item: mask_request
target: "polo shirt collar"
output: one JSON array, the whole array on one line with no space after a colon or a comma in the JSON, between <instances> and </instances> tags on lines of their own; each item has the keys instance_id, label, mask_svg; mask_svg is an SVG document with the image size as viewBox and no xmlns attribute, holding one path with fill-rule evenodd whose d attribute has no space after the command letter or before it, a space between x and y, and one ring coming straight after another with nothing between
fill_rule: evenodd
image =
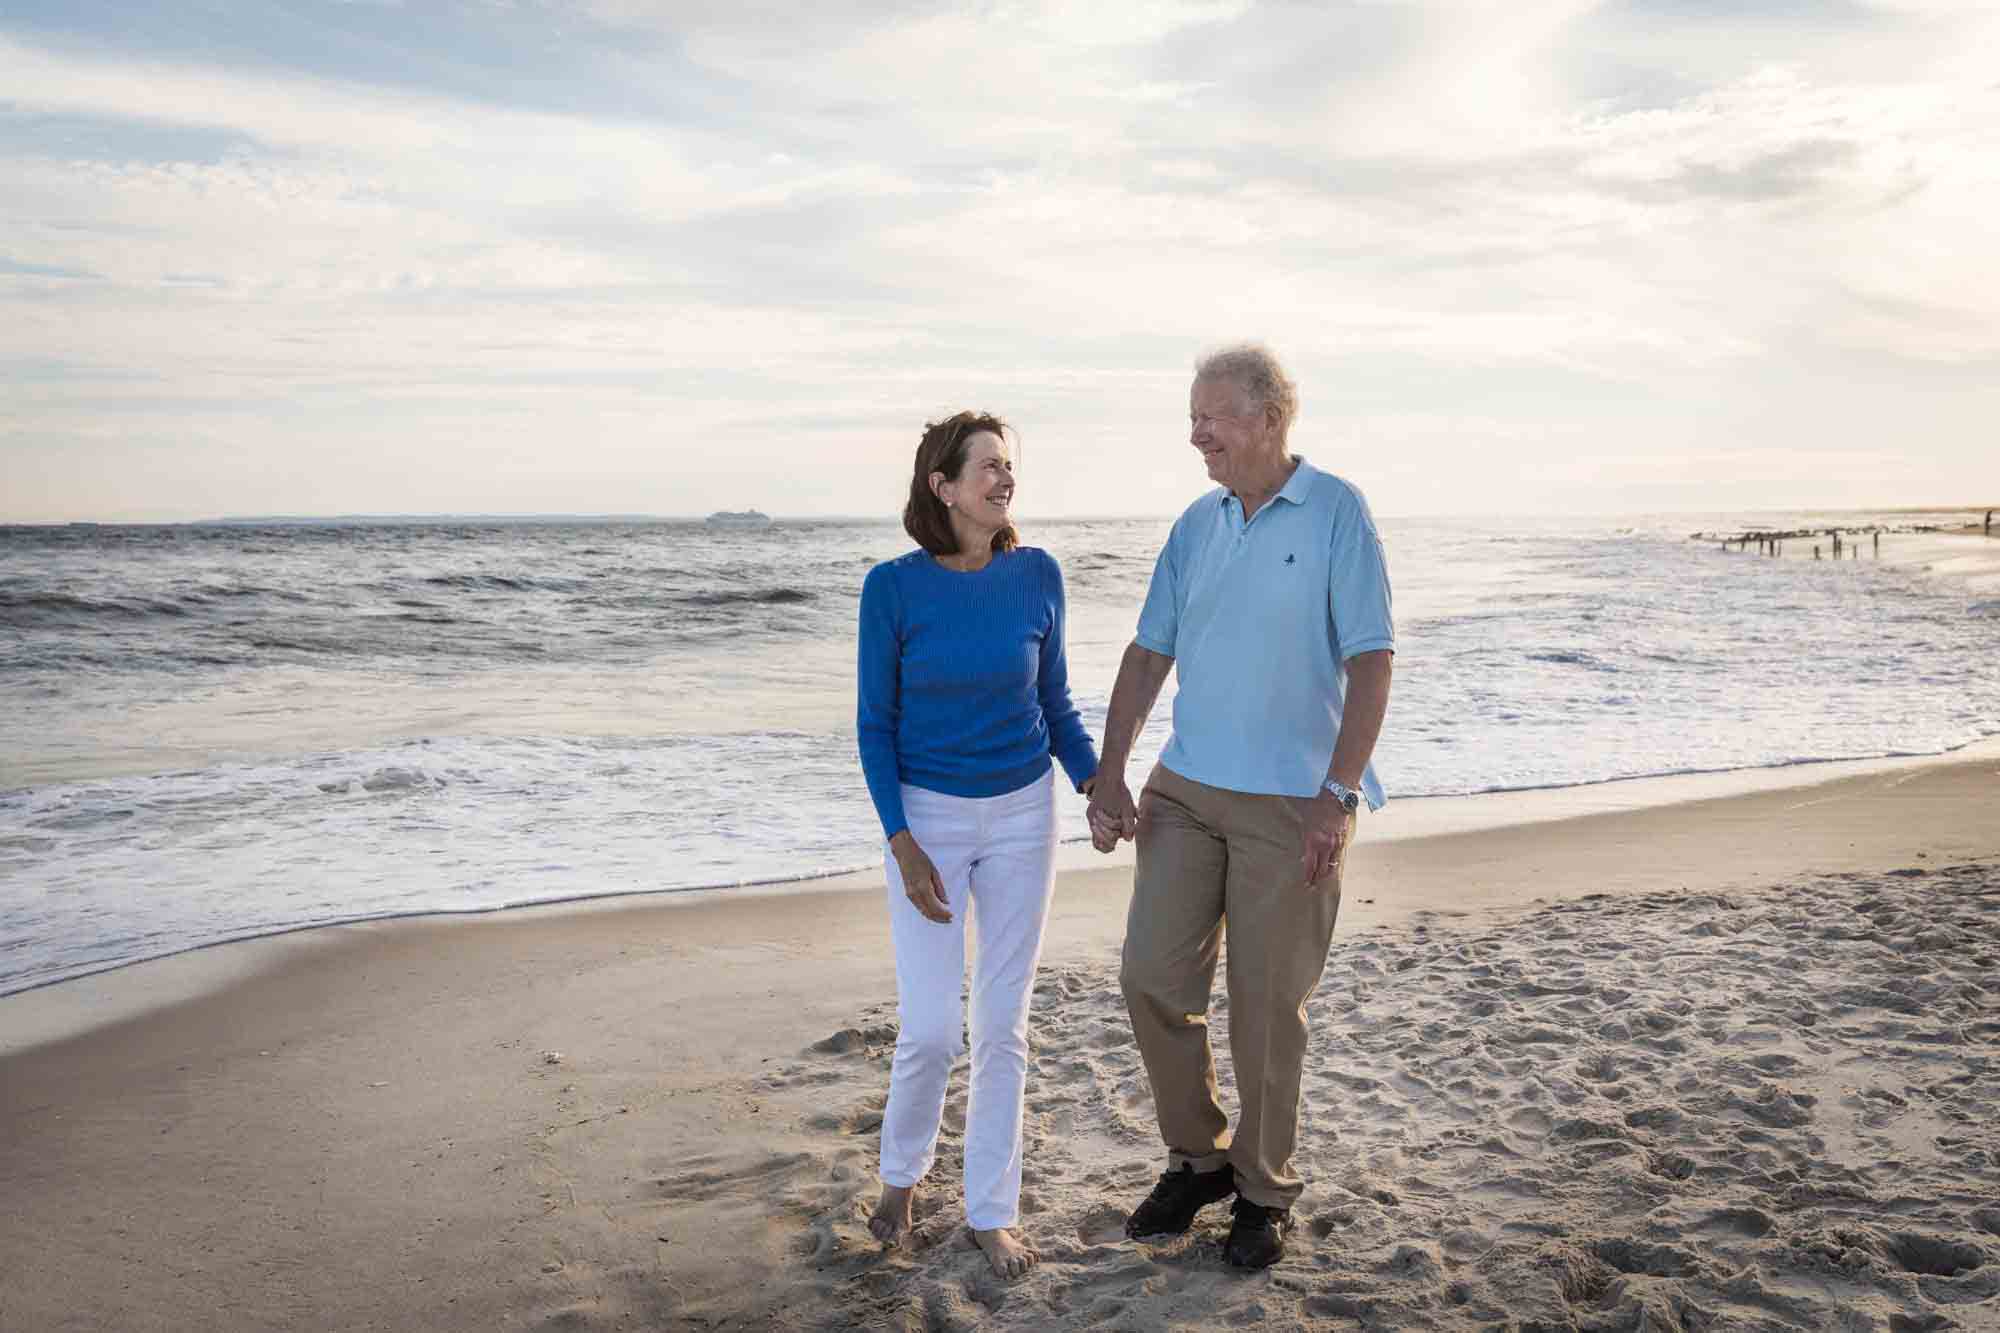
<instances>
[{"instance_id":1,"label":"polo shirt collar","mask_svg":"<svg viewBox=\"0 0 2000 1333\"><path fill-rule=\"evenodd\" d=\"M1295 505L1306 504L1313 476L1317 471L1302 454L1293 454L1297 464L1287 481L1272 497L1272 502L1282 500ZM1233 491L1227 491L1224 497L1225 505L1235 505L1235 511L1240 517L1242 510L1242 501Z\"/></svg>"},{"instance_id":2,"label":"polo shirt collar","mask_svg":"<svg viewBox=\"0 0 2000 1333\"><path fill-rule=\"evenodd\" d=\"M1284 500L1295 505L1306 503L1313 476L1316 471L1303 455L1294 454L1297 464L1284 486L1274 495L1273 500Z\"/></svg>"}]
</instances>

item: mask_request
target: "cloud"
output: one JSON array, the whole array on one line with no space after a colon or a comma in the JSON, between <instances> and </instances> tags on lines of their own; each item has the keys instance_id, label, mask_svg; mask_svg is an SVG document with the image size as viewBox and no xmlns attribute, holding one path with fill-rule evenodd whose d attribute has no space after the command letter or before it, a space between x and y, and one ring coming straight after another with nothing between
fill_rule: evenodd
<instances>
[{"instance_id":1,"label":"cloud","mask_svg":"<svg viewBox=\"0 0 2000 1333\"><path fill-rule=\"evenodd\" d=\"M1938 107L1931 89L1819 87L1788 70L1775 68L1668 108L1607 116L1584 122L1577 130L1582 170L1594 180L1648 191L1656 198L1695 196L1754 203L1816 199L1837 206L1886 203L1924 183L1914 138L1949 128L1953 117Z\"/></svg>"},{"instance_id":2,"label":"cloud","mask_svg":"<svg viewBox=\"0 0 2000 1333\"><path fill-rule=\"evenodd\" d=\"M1993 20L1914 4L1850 6L1834 21L1768 5L1724 26L1685 7L1542 0L1502 7L1432 0L1327 5L1207 3L776 6L603 0L590 6L301 7L216 28L209 59L198 14L171 37L139 11L99 28L0 26L0 364L52 366L6 439L54 458L79 498L109 442L201 437L202 495L228 494L227 460L275 448L312 494L391 470L343 472L342 429L428 450L406 507L448 509L450 476L559 438L579 496L602 483L607 509L649 492L698 512L777 472L812 477L827 512L870 512L872 459L893 462L909 421L974 400L1008 413L1066 459L1047 502L1093 512L1170 510L1194 482L1147 460L1177 455L1186 366L1195 349L1235 335L1265 335L1299 364L1313 429L1408 442L1384 483L1444 508L1535 500L1584 440L1614 429L1657 472L1716 423L1765 422L1777 450L1806 419L1830 442L1994 370L2000 303L1981 224L2000 204L1994 81L1976 58ZM633 468L681 466L655 447L661 421L684 451L701 438L768 442L701 457L718 493L649 486ZM1440 495L1485 445L1527 450L1525 464ZM1411 402L1456 404L1457 432L1381 428ZM1922 408L1939 441L1973 438L1972 410ZM544 70L509 74L535 42L554 52ZM397 508L356 494L342 508Z\"/></svg>"},{"instance_id":3,"label":"cloud","mask_svg":"<svg viewBox=\"0 0 2000 1333\"><path fill-rule=\"evenodd\" d=\"M22 277L33 277L66 280L96 280L100 275L85 270L44 264L17 261L0 254L0 274Z\"/></svg>"}]
</instances>

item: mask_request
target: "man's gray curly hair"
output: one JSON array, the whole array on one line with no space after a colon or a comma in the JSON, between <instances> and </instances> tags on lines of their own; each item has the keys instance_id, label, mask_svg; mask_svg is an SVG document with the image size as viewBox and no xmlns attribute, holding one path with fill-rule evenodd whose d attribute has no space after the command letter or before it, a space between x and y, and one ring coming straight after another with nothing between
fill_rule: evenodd
<instances>
[{"instance_id":1,"label":"man's gray curly hair","mask_svg":"<svg viewBox=\"0 0 2000 1333\"><path fill-rule=\"evenodd\" d=\"M1238 384L1257 407L1275 407L1278 417L1278 434L1281 441L1286 439L1300 409L1297 388L1271 348L1259 342L1246 342L1222 347L1208 352L1197 359L1195 369L1196 379L1227 380Z\"/></svg>"}]
</instances>

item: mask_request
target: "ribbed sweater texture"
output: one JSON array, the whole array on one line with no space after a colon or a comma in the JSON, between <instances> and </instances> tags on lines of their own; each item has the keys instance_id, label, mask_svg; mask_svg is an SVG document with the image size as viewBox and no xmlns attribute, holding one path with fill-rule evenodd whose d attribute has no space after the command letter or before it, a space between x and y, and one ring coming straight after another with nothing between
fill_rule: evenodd
<instances>
[{"instance_id":1,"label":"ribbed sweater texture","mask_svg":"<svg viewBox=\"0 0 2000 1333\"><path fill-rule=\"evenodd\" d=\"M857 733L864 778L887 838L907 827L900 790L902 783L955 796L986 797L1012 792L1042 777L1054 756L1075 785L1095 775L1098 757L1069 693L1064 642L1064 591L1058 562L1040 548L1018 547L973 573L950 571L922 549L876 565L864 579L859 621Z\"/></svg>"}]
</instances>

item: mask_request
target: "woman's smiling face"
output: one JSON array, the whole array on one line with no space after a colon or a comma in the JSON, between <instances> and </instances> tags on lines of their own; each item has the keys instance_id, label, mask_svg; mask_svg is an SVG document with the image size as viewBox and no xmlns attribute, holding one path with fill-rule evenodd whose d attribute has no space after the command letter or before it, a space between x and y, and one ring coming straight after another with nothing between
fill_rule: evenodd
<instances>
[{"instance_id":1,"label":"woman's smiling face","mask_svg":"<svg viewBox=\"0 0 2000 1333\"><path fill-rule=\"evenodd\" d=\"M979 431L967 437L965 458L956 478L944 479L941 473L932 474L933 488L943 502L956 514L977 527L997 531L1010 522L1010 506L1015 486L1012 457L1002 436L989 431Z\"/></svg>"}]
</instances>

